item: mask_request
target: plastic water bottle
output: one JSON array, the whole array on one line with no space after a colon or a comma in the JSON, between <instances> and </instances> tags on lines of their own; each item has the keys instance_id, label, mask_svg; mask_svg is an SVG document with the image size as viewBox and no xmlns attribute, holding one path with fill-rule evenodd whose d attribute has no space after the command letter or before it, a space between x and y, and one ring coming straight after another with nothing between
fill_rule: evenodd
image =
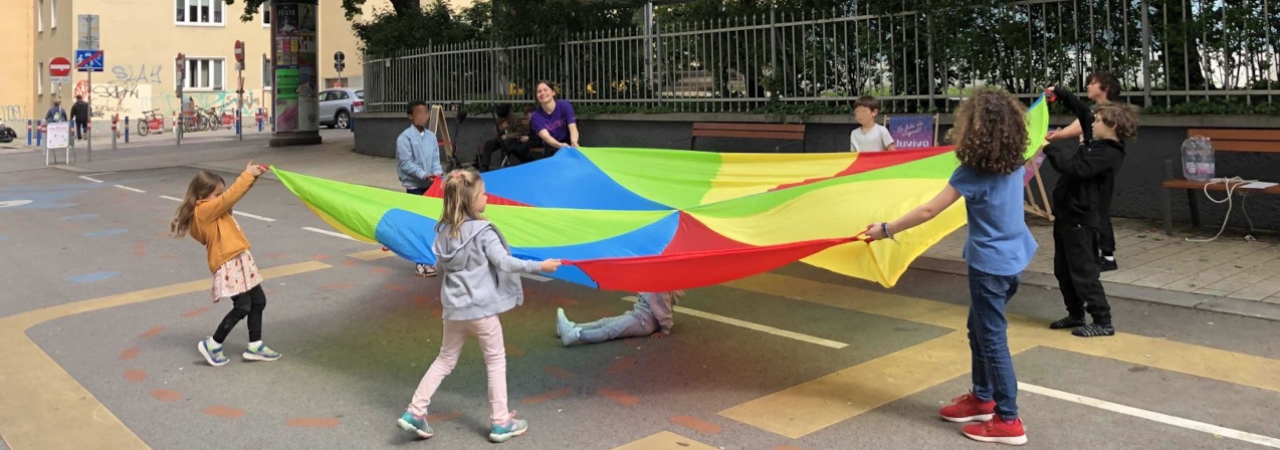
<instances>
[{"instance_id":1,"label":"plastic water bottle","mask_svg":"<svg viewBox=\"0 0 1280 450\"><path fill-rule=\"evenodd\" d=\"M1215 173L1213 149L1208 139L1199 135L1185 140L1182 149L1183 174L1185 179L1195 181L1208 181L1213 178Z\"/></svg>"}]
</instances>

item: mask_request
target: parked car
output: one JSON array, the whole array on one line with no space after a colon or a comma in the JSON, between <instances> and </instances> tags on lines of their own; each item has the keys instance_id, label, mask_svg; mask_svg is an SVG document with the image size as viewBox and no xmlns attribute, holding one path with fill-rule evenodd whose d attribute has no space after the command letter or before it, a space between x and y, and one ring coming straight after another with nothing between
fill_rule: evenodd
<instances>
[{"instance_id":1,"label":"parked car","mask_svg":"<svg viewBox=\"0 0 1280 450\"><path fill-rule=\"evenodd\" d=\"M349 127L351 114L364 112L363 89L345 88L323 90L319 96L319 124L332 128L340 128L344 129Z\"/></svg>"}]
</instances>

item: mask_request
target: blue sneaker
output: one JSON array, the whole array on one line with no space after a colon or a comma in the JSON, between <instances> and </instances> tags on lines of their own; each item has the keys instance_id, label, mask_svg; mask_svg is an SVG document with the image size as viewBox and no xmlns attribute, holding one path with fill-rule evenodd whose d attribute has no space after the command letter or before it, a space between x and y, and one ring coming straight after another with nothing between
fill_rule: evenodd
<instances>
[{"instance_id":1,"label":"blue sneaker","mask_svg":"<svg viewBox=\"0 0 1280 450\"><path fill-rule=\"evenodd\" d=\"M280 354L272 350L263 343L260 343L256 345L250 345L242 355L243 359L254 361L273 361L278 360L281 356Z\"/></svg>"},{"instance_id":2,"label":"blue sneaker","mask_svg":"<svg viewBox=\"0 0 1280 450\"><path fill-rule=\"evenodd\" d=\"M416 417L411 413L407 411L397 420L398 427L406 431L411 431L416 433L420 438L425 439L431 438L435 432L427 423L425 419Z\"/></svg>"},{"instance_id":3,"label":"blue sneaker","mask_svg":"<svg viewBox=\"0 0 1280 450\"><path fill-rule=\"evenodd\" d=\"M213 341L211 337L201 341L198 345L198 350L210 365L217 367L228 363L229 359L224 356L222 350L222 346Z\"/></svg>"},{"instance_id":4,"label":"blue sneaker","mask_svg":"<svg viewBox=\"0 0 1280 450\"><path fill-rule=\"evenodd\" d=\"M528 428L527 421L523 420L515 419L513 412L506 425L493 425L489 437L492 442L499 443L505 442L514 437L522 435L526 432Z\"/></svg>"}]
</instances>

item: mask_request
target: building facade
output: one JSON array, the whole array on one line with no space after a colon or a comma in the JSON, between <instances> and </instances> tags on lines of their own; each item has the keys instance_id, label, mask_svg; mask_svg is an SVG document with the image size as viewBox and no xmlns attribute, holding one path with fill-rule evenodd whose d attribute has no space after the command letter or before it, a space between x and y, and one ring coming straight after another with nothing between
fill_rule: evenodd
<instances>
[{"instance_id":1,"label":"building facade","mask_svg":"<svg viewBox=\"0 0 1280 450\"><path fill-rule=\"evenodd\" d=\"M0 68L0 117L12 126L29 119L42 119L56 99L69 111L76 95L92 97L94 120L107 120L116 115L137 119L152 111L167 117L181 108L182 100L177 94L178 76L176 57L180 52L186 55L183 97L193 99L198 107L234 112L238 104L238 74L234 52L235 40L245 41L242 112L249 117L263 107L270 113L272 94L270 60L272 42L269 11L260 11L249 22L242 22L243 2L228 5L222 0L0 0L0 53L6 61ZM326 87L363 85L358 41L344 15L340 1L323 0L317 8L319 77ZM104 71L93 74L91 85L87 73L73 71L70 83L51 83L48 62L59 55L73 61L78 42L80 14L99 16L99 47L104 53ZM346 57L346 69L340 78L334 66L334 54L340 50ZM386 0L371 0L364 5L365 12L390 6Z\"/></svg>"}]
</instances>

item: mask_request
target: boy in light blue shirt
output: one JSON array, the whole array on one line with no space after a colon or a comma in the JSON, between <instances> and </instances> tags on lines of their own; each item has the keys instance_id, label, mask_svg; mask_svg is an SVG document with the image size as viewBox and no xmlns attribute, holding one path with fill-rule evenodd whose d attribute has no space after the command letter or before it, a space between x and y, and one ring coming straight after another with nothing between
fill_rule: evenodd
<instances>
[{"instance_id":1,"label":"boy in light blue shirt","mask_svg":"<svg viewBox=\"0 0 1280 450\"><path fill-rule=\"evenodd\" d=\"M398 176L407 193L422 196L429 190L434 180L439 178L443 173L436 135L426 128L430 118L427 104L421 100L408 103L408 114L411 124L397 139L397 162ZM431 265L419 263L416 269L416 275L427 277L434 276L438 273Z\"/></svg>"}]
</instances>

